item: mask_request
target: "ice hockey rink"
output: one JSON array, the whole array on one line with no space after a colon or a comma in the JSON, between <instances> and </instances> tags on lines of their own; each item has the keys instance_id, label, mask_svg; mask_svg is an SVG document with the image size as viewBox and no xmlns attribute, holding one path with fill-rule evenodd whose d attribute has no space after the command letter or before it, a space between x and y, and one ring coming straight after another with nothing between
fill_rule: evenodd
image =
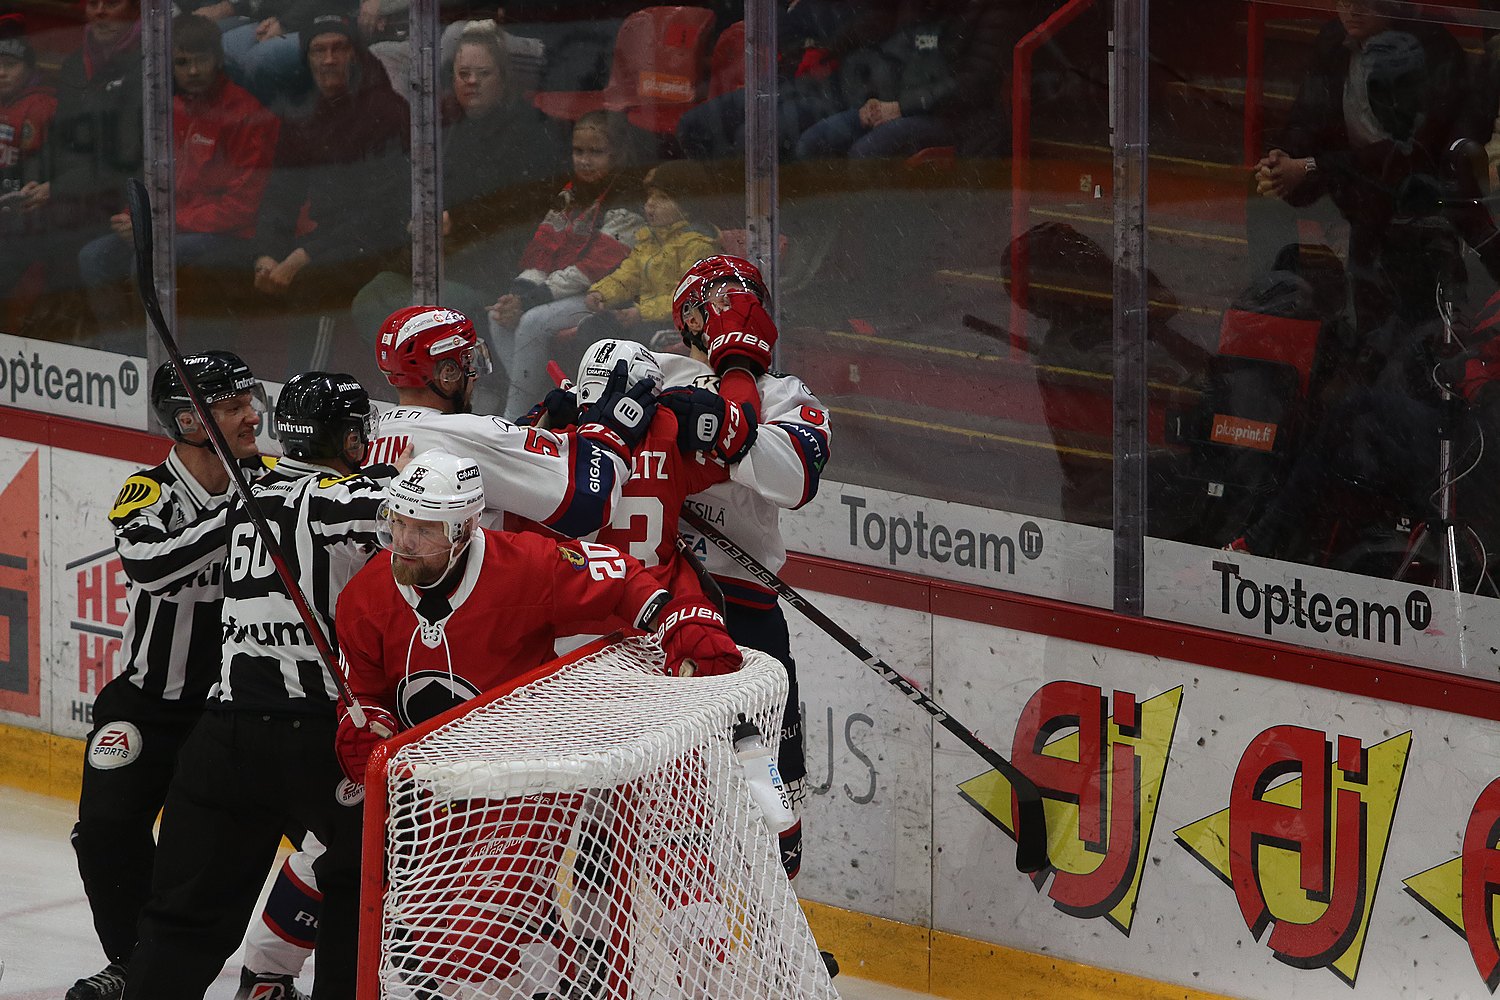
<instances>
[{"instance_id":1,"label":"ice hockey rink","mask_svg":"<svg viewBox=\"0 0 1500 1000\"><path fill-rule=\"evenodd\" d=\"M0 996L12 1000L59 1000L75 979L95 972L104 965L67 836L76 816L75 802L0 786L0 960L5 966L0 982ZM841 996L849 1000L918 1000L928 996L842 975L836 981ZM235 992L240 961L237 953L205 996L213 1000L231 1000ZM311 988L311 966L300 984L305 991Z\"/></svg>"}]
</instances>

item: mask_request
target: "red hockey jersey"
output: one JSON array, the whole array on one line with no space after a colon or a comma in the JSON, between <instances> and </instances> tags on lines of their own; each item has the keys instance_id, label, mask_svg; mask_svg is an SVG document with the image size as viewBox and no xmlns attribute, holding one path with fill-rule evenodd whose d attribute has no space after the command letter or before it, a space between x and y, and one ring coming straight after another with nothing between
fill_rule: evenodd
<instances>
[{"instance_id":1,"label":"red hockey jersey","mask_svg":"<svg viewBox=\"0 0 1500 1000\"><path fill-rule=\"evenodd\" d=\"M603 544L487 530L474 534L460 581L448 595L396 584L387 551L380 552L354 577L339 596L336 619L341 661L354 696L364 704L377 703L395 711L405 726L413 726L553 658L554 637L572 632L571 623L612 618L640 628L668 597L638 562Z\"/></svg>"}]
</instances>

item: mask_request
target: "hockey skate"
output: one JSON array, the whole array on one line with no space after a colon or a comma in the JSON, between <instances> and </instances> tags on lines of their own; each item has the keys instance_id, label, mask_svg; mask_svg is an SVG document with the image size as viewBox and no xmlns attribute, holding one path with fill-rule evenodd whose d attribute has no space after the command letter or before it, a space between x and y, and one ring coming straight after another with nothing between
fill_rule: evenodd
<instances>
[{"instance_id":1,"label":"hockey skate","mask_svg":"<svg viewBox=\"0 0 1500 1000\"><path fill-rule=\"evenodd\" d=\"M240 986L233 1000L308 1000L296 987L291 975L255 974L248 969L242 967L240 977Z\"/></svg>"},{"instance_id":2,"label":"hockey skate","mask_svg":"<svg viewBox=\"0 0 1500 1000\"><path fill-rule=\"evenodd\" d=\"M110 963L101 971L86 978L79 979L66 993L65 1000L118 1000L124 993L126 967L119 963Z\"/></svg>"}]
</instances>

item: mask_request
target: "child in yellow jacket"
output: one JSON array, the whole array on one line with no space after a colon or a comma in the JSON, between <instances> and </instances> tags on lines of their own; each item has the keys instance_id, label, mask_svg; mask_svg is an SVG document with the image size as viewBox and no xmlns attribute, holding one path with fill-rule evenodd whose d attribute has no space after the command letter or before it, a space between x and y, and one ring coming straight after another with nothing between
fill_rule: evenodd
<instances>
[{"instance_id":1,"label":"child in yellow jacket","mask_svg":"<svg viewBox=\"0 0 1500 1000\"><path fill-rule=\"evenodd\" d=\"M653 168L643 181L647 192L644 209L647 225L639 230L636 244L627 258L613 271L592 284L583 305L592 313L578 327L576 342L585 346L606 338L624 338L647 344L656 331L667 329L676 337L671 311L673 296L682 275L697 261L720 251L716 236L691 221L684 202L705 191L707 179L700 166L690 161L667 161Z\"/></svg>"}]
</instances>

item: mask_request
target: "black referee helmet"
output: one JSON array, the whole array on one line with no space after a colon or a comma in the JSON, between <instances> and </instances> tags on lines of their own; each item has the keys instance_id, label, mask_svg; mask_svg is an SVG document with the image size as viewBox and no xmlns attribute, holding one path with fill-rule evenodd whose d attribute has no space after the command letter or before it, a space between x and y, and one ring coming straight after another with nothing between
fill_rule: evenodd
<instances>
[{"instance_id":1,"label":"black referee helmet","mask_svg":"<svg viewBox=\"0 0 1500 1000\"><path fill-rule=\"evenodd\" d=\"M264 390L259 380L244 361L232 352L215 350L182 357L183 365L193 386L198 392L205 407L248 391L256 396L264 410ZM159 366L153 376L150 392L150 405L157 420L176 441L184 440L185 429L179 414L192 411L192 403L174 366L168 361ZM189 429L197 426L190 422Z\"/></svg>"},{"instance_id":2,"label":"black referee helmet","mask_svg":"<svg viewBox=\"0 0 1500 1000\"><path fill-rule=\"evenodd\" d=\"M367 392L353 376L341 373L307 372L291 377L275 402L275 433L288 458L315 460L343 457L348 432L358 432L366 446L374 433L375 413Z\"/></svg>"}]
</instances>

